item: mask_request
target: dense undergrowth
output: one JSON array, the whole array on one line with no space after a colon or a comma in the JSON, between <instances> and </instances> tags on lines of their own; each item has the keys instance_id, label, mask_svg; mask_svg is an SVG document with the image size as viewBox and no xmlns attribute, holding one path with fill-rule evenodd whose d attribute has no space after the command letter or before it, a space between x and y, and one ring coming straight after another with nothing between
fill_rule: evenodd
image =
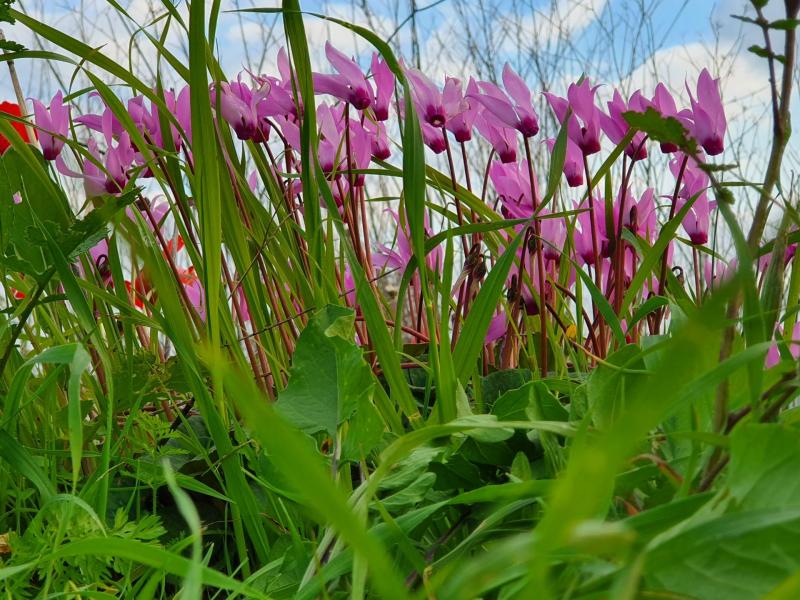
<instances>
[{"instance_id":1,"label":"dense undergrowth","mask_svg":"<svg viewBox=\"0 0 800 600\"><path fill-rule=\"evenodd\" d=\"M497 84L448 78L443 87L404 63L371 31L340 21L376 48L363 64L327 45L330 67L311 64L300 6L288 0L280 8L288 45L277 54L278 73L225 76L213 55L219 4L193 0L185 10L164 1L157 35L141 30L158 53L158 81L146 82L83 43L0 2L0 13L59 47L63 53L32 52L7 41L3 60L63 60L91 81L91 88L64 90L49 101L3 105L0 115L0 265L4 301L0 327L0 587L6 598L406 598L796 598L800 592L800 436L798 428L798 232L797 196L780 169L789 127L798 2L786 0L786 19L768 22L759 1L745 20L764 30L767 47L754 49L772 68L774 144L762 181L737 182L725 162L725 113L717 81L703 69L686 108L661 85L630 96L599 90L590 75L545 97L560 127L544 136L528 84L507 67ZM164 40L176 31L188 42L189 64L171 53ZM751 197L757 209L752 223L738 223L732 206ZM668 190L648 188L645 167L667 171ZM78 115L74 101L91 94L97 112Z\"/></svg>"}]
</instances>

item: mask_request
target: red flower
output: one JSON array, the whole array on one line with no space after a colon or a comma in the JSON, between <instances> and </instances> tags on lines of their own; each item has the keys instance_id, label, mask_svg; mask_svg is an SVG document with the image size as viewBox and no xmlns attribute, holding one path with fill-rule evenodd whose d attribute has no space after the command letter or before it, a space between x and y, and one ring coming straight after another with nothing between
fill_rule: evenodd
<instances>
[{"instance_id":1,"label":"red flower","mask_svg":"<svg viewBox=\"0 0 800 600\"><path fill-rule=\"evenodd\" d=\"M0 105L0 112L8 114L17 117L22 117L22 114L19 105L11 102L2 102ZM17 131L25 142L30 142L25 126L19 122L11 122L12 125ZM0 134L0 156L10 147L10 142L5 137Z\"/></svg>"}]
</instances>

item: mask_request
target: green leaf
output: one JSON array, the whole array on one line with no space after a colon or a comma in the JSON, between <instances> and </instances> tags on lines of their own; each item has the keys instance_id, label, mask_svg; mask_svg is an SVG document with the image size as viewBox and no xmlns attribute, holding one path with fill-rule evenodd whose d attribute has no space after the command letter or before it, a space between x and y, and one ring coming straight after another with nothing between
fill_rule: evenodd
<instances>
[{"instance_id":1,"label":"green leaf","mask_svg":"<svg viewBox=\"0 0 800 600\"><path fill-rule=\"evenodd\" d=\"M455 346L453 353L453 361L457 378L465 385L470 375L475 368L476 361L484 344L485 337L499 299L502 295L508 273L516 257L516 252L523 238L523 233L519 233L509 245L490 272L474 301Z\"/></svg>"},{"instance_id":2,"label":"green leaf","mask_svg":"<svg viewBox=\"0 0 800 600\"><path fill-rule=\"evenodd\" d=\"M59 239L72 224L74 220L65 195L49 179L45 162L38 152L28 151L30 161L13 147L0 157L0 262L6 262L4 255L23 261L31 266L25 273L32 275L44 272L51 265L45 243L37 231L39 222L54 238ZM18 192L24 201L16 205L12 199Z\"/></svg>"},{"instance_id":3,"label":"green leaf","mask_svg":"<svg viewBox=\"0 0 800 600\"><path fill-rule=\"evenodd\" d=\"M628 392L634 385L642 382L644 364L641 357L641 351L637 346L629 344L608 356L605 363L598 365L592 372L587 381L587 394L589 407L592 412L594 423L599 429L606 429L625 411L628 401ZM631 371L634 367L640 371L637 373Z\"/></svg>"},{"instance_id":4,"label":"green leaf","mask_svg":"<svg viewBox=\"0 0 800 600\"><path fill-rule=\"evenodd\" d=\"M742 510L761 508L771 508L778 509L800 506L800 431L780 424L757 424L751 423L736 428L731 438L731 458L728 485L732 496Z\"/></svg>"},{"instance_id":5,"label":"green leaf","mask_svg":"<svg viewBox=\"0 0 800 600\"><path fill-rule=\"evenodd\" d=\"M793 30L797 28L800 23L800 19L792 18L786 19L780 19L773 21L769 23L769 28L787 31Z\"/></svg>"},{"instance_id":6,"label":"green leaf","mask_svg":"<svg viewBox=\"0 0 800 600\"><path fill-rule=\"evenodd\" d=\"M363 357L363 352L354 342L354 327L355 313L350 309L329 305L315 315L301 334L293 357L288 386L280 393L276 408L286 419L307 433L324 431L334 438L340 424L349 418L362 404L369 403L374 381L371 372Z\"/></svg>"},{"instance_id":7,"label":"green leaf","mask_svg":"<svg viewBox=\"0 0 800 600\"><path fill-rule=\"evenodd\" d=\"M652 107L648 107L644 113L633 111L623 112L623 117L630 126L645 133L653 140L663 143L671 143L676 145L688 154L694 155L697 151L697 144L680 121L673 117L665 117Z\"/></svg>"},{"instance_id":8,"label":"green leaf","mask_svg":"<svg viewBox=\"0 0 800 600\"><path fill-rule=\"evenodd\" d=\"M647 553L644 570L647 587L697 598L724 598L728 600L749 600L762 597L796 571L800 565L800 508L787 509L762 509L724 515L685 530Z\"/></svg>"},{"instance_id":9,"label":"green leaf","mask_svg":"<svg viewBox=\"0 0 800 600\"><path fill-rule=\"evenodd\" d=\"M36 463L28 450L21 446L17 440L4 430L0 430L0 456L5 461L16 471L35 485L45 502L55 495L56 491L54 486L47 478L44 473Z\"/></svg>"}]
</instances>

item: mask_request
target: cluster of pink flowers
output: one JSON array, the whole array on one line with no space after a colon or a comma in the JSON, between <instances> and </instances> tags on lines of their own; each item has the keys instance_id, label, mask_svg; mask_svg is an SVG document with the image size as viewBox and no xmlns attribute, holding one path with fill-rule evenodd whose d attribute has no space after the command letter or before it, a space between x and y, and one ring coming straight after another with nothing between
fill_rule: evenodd
<instances>
[{"instance_id":1,"label":"cluster of pink flowers","mask_svg":"<svg viewBox=\"0 0 800 600\"><path fill-rule=\"evenodd\" d=\"M455 183L450 136L463 152L463 169L468 174L467 145L479 135L493 151L486 169L492 206L508 219L536 219L540 248L521 248L519 264L510 274L508 288L519 287L523 270L530 274L530 289L520 290L521 301L530 315L540 311L534 296L551 299L560 270L570 268L570 275L560 277L561 285L572 286L576 279L574 268L587 268L607 298L619 297L635 274L639 257L635 248L621 238L623 228L652 246L661 234L658 215L664 206L674 215L690 202L681 224L691 247L707 245L714 202L708 198L709 178L701 163L724 150L726 120L718 82L704 68L692 90L687 84L690 106L681 108L662 82L649 98L638 89L626 99L617 89L603 108L596 98L599 87L586 78L569 85L565 97L544 91L543 96L567 135L563 174L569 188L587 188L572 205L559 207L577 211L577 217L561 217L553 206L544 207L531 160L529 140L540 134L540 124L530 86L507 64L502 71L502 84L446 77L442 88L419 70L402 65L426 146L435 154L448 153L452 178ZM392 155L390 115L404 119L403 102L397 97L395 76L386 61L374 53L367 74L356 61L327 43L324 50L334 74L313 73L315 94L328 97L316 106L319 162L367 269L403 269L411 258L411 245L402 214L390 212L398 227L393 249L380 244L359 224L358 207L363 211L367 169L372 161L387 161ZM301 166L294 153L300 146L304 108L294 94L293 69L284 49L277 56L278 76L242 73L233 81L213 83L209 92L220 123L227 123L239 140L280 148L285 160L280 166L273 158L273 172L284 179L290 198L302 220L302 186L296 175ZM64 176L82 178L88 195L121 192L132 179L153 176L152 166L108 106L102 113L75 117L72 122L95 132L86 146L94 160L83 160L78 171L70 168L61 156L70 126L70 110L59 91L47 107L34 100L34 119L43 153ZM650 110L678 120L702 150L689 157L673 143L660 143L660 152L671 156L668 164L675 181L667 195L648 188L636 194L630 175L636 162L646 159L654 143L638 130L624 149L623 177L608 217L605 202L591 187L589 159L607 144L619 145L631 132L624 113ZM153 148L182 153L191 167L191 128L189 88L164 93L164 100L174 119L165 138L157 106L140 95L128 101L128 114L144 140ZM726 262L705 260L694 269L706 274L706 290L718 285L732 268ZM505 314L498 313L488 340L502 336ZM645 287L650 294L662 294L664 283L655 274ZM429 267L441 266L441 255L432 253ZM674 249L670 242L664 264L671 265ZM542 140L552 153L555 138ZM565 248L571 248L568 262L561 261ZM346 272L340 277L344 288L350 278ZM472 240L480 247L480 236Z\"/></svg>"}]
</instances>

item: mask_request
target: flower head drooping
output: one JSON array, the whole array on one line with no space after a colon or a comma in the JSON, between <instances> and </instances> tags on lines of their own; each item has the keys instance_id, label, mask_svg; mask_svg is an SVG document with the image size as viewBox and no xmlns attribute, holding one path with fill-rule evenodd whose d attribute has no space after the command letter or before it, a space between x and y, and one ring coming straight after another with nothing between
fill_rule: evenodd
<instances>
[{"instance_id":1,"label":"flower head drooping","mask_svg":"<svg viewBox=\"0 0 800 600\"><path fill-rule=\"evenodd\" d=\"M475 127L478 131L491 145L503 163L511 163L517 161L517 139L513 129L499 126L490 120L486 119L482 111L476 115L474 123Z\"/></svg>"},{"instance_id":2,"label":"flower head drooping","mask_svg":"<svg viewBox=\"0 0 800 600\"><path fill-rule=\"evenodd\" d=\"M478 85L481 93L467 95L481 103L487 112L487 118L496 120L499 125L517 130L526 138L535 136L539 130L538 117L532 105L530 90L522 79L507 63L503 70L503 81L506 93L492 83L482 81Z\"/></svg>"},{"instance_id":3,"label":"flower head drooping","mask_svg":"<svg viewBox=\"0 0 800 600\"><path fill-rule=\"evenodd\" d=\"M413 253L408 225L398 212L392 209L386 209L385 213L389 214L395 222L396 230L395 244L391 248L382 244L377 245L373 258L373 264L380 271L388 269L396 269L402 272L413 257ZM442 267L442 249L437 247L426 256L426 263L432 270L436 271ZM426 235L431 237L432 233L430 228L427 213L424 218L424 226Z\"/></svg>"},{"instance_id":4,"label":"flower head drooping","mask_svg":"<svg viewBox=\"0 0 800 600\"><path fill-rule=\"evenodd\" d=\"M372 105L373 111L376 121L386 121L389 117L389 108L394 91L395 83L395 77L385 60L382 60L377 53L373 53L371 68L375 92L372 101Z\"/></svg>"},{"instance_id":5,"label":"flower head drooping","mask_svg":"<svg viewBox=\"0 0 800 600\"><path fill-rule=\"evenodd\" d=\"M711 157L720 154L724 148L724 139L727 123L720 95L718 80L713 79L707 69L703 69L699 76L696 88L697 98L691 93L687 83L687 90L690 96L691 104L691 111L685 111L686 116L690 116L692 123L692 135Z\"/></svg>"},{"instance_id":6,"label":"flower head drooping","mask_svg":"<svg viewBox=\"0 0 800 600\"><path fill-rule=\"evenodd\" d=\"M494 161L490 167L489 175L498 194L498 199L501 205L501 211L507 218L529 218L533 215L535 202L531 195L530 171L526 162L517 161L506 164ZM540 202L538 184L534 177L533 187L536 198L536 206Z\"/></svg>"},{"instance_id":7,"label":"flower head drooping","mask_svg":"<svg viewBox=\"0 0 800 600\"><path fill-rule=\"evenodd\" d=\"M358 110L363 110L369 107L372 101L374 94L371 87L357 63L335 48L327 41L325 47L326 57L338 74L330 75L314 73L313 78L314 88L317 93L328 94L351 104Z\"/></svg>"},{"instance_id":8,"label":"flower head drooping","mask_svg":"<svg viewBox=\"0 0 800 600\"><path fill-rule=\"evenodd\" d=\"M445 108L441 91L438 88L429 78L417 69L409 68L405 68L406 76L410 84L413 102L422 122L426 123L435 128L439 128L444 126L447 120L447 112Z\"/></svg>"},{"instance_id":9,"label":"flower head drooping","mask_svg":"<svg viewBox=\"0 0 800 600\"><path fill-rule=\"evenodd\" d=\"M563 169L564 174L570 187L577 187L583 185L583 156L579 147L570 137L566 137L566 151ZM556 140L552 138L545 141L552 155L555 146Z\"/></svg>"},{"instance_id":10,"label":"flower head drooping","mask_svg":"<svg viewBox=\"0 0 800 600\"><path fill-rule=\"evenodd\" d=\"M368 136L370 144L372 158L379 160L387 160L391 155L391 149L385 123L379 121L373 122L367 118L364 122L363 127Z\"/></svg>"},{"instance_id":11,"label":"flower head drooping","mask_svg":"<svg viewBox=\"0 0 800 600\"><path fill-rule=\"evenodd\" d=\"M791 339L787 345L790 354L795 360L800 359L800 321L795 323L792 332ZM768 350L765 362L765 368L771 368L780 363L781 357L777 343L773 343ZM776 336L783 336L783 327L776 327Z\"/></svg>"},{"instance_id":12,"label":"flower head drooping","mask_svg":"<svg viewBox=\"0 0 800 600\"><path fill-rule=\"evenodd\" d=\"M683 220L682 225L692 244L701 245L707 243L710 224L710 210L716 205L708 200L707 191L709 184L708 175L700 168L694 160L690 159L686 165L683 176L683 184L678 193L678 200L676 208L680 210L686 203L694 199L693 203ZM677 177L683 156L679 152L669 165L673 175Z\"/></svg>"},{"instance_id":13,"label":"flower head drooping","mask_svg":"<svg viewBox=\"0 0 800 600\"><path fill-rule=\"evenodd\" d=\"M569 137L579 148L585 157L600 151L600 134L601 130L600 119L600 109L596 106L594 99L596 91L599 86L591 87L587 78L583 78L580 83L573 83L569 85L567 99L563 98L549 92L542 92L562 126L568 117L567 129Z\"/></svg>"},{"instance_id":14,"label":"flower head drooping","mask_svg":"<svg viewBox=\"0 0 800 600\"><path fill-rule=\"evenodd\" d=\"M52 99L48 110L40 100L32 99L34 110L35 123L39 129L39 138L44 158L48 160L54 160L60 153L64 144L64 137L68 134L70 107L63 102L63 93L59 90Z\"/></svg>"},{"instance_id":15,"label":"flower head drooping","mask_svg":"<svg viewBox=\"0 0 800 600\"><path fill-rule=\"evenodd\" d=\"M443 99L446 105L458 107L456 112L446 121L445 128L453 134L457 142L462 143L472 139L472 129L480 107L477 102L464 97L461 90L461 81L455 78L447 77L443 94ZM471 78L467 88L467 94L476 93L478 89L475 81Z\"/></svg>"},{"instance_id":16,"label":"flower head drooping","mask_svg":"<svg viewBox=\"0 0 800 600\"><path fill-rule=\"evenodd\" d=\"M652 105L662 116L676 118L689 130L692 124L686 117L681 115L678 110L674 99L663 83L658 83L655 89L654 95L651 101ZM660 147L661 151L666 154L675 152L679 149L676 144L669 142L661 142Z\"/></svg>"},{"instance_id":17,"label":"flower head drooping","mask_svg":"<svg viewBox=\"0 0 800 600\"><path fill-rule=\"evenodd\" d=\"M574 115L579 119L579 129L572 137L575 142L586 156L600 151L600 133L601 129L600 120L600 110L595 103L595 93L599 86L591 87L589 79L584 77L580 83L571 83L568 89L567 99Z\"/></svg>"},{"instance_id":18,"label":"flower head drooping","mask_svg":"<svg viewBox=\"0 0 800 600\"><path fill-rule=\"evenodd\" d=\"M620 144L629 131L629 126L622 114L630 110L644 110L643 99L638 91L633 94L627 103L616 89L612 101L608 102L608 114L600 113L602 129L614 144ZM633 160L641 160L647 157L647 150L644 144L644 136L643 132L637 132L631 141L625 149L625 153Z\"/></svg>"},{"instance_id":19,"label":"flower head drooping","mask_svg":"<svg viewBox=\"0 0 800 600\"><path fill-rule=\"evenodd\" d=\"M220 114L233 129L240 140L249 140L255 138L259 130L259 119L257 106L270 90L269 86L262 86L254 92L247 84L241 82L241 74L236 82L223 82L219 84L219 98L217 98L217 89L212 90L212 104L216 106L218 101Z\"/></svg>"}]
</instances>

